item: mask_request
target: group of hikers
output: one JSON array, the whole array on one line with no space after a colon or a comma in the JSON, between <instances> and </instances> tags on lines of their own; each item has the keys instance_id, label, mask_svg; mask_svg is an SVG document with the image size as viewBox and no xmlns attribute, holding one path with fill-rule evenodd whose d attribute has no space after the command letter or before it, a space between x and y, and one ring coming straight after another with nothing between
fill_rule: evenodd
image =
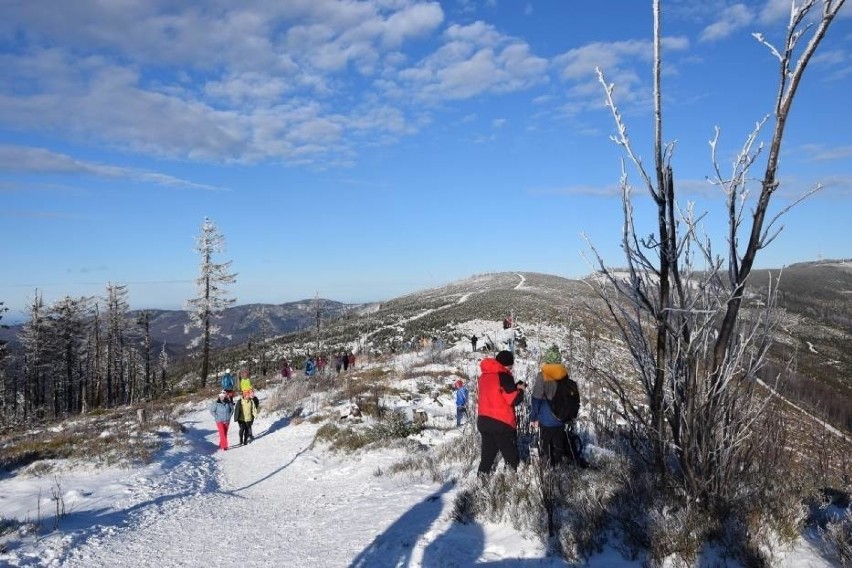
<instances>
[{"instance_id":1,"label":"group of hikers","mask_svg":"<svg viewBox=\"0 0 852 568\"><path fill-rule=\"evenodd\" d=\"M585 469L588 465L582 454L582 443L572 429L579 410L580 400L577 383L569 377L569 372L563 361L560 350L554 345L545 352L542 363L533 383L529 418L531 428L539 434L540 455L544 463L554 466L571 463ZM498 452L510 468L517 468L519 461L516 406L521 404L528 386L524 381L515 381L512 371L515 356L511 351L505 350L480 362L478 413L476 425L481 437L481 452L478 472L484 474L492 472ZM464 418L468 417L469 391L460 378L453 385L456 392L456 425L461 426Z\"/></svg>"},{"instance_id":2,"label":"group of hikers","mask_svg":"<svg viewBox=\"0 0 852 568\"><path fill-rule=\"evenodd\" d=\"M553 466L569 463L585 468L588 464L582 455L582 443L572 429L579 410L580 400L577 383L571 378L557 346L553 345L544 354L532 387L529 419L531 428L539 434L540 455L544 462ZM517 468L520 461L518 442L516 407L523 401L528 386L523 380L515 381L512 371L515 359L512 351L504 350L480 361L480 375L478 385L478 413L476 424L481 437L481 453L478 471L484 474L491 473L499 453L510 468ZM259 401L254 393L247 368L239 372L239 399L234 401L237 384L230 369L226 369L221 381L222 390L210 408L219 432L219 449L228 450L228 427L232 419L239 424L239 444L244 445L253 442L252 423L258 414ZM458 428L469 419L468 407L470 394L462 379L453 382L456 399L456 424ZM337 373L354 365L354 354L341 352L334 357ZM312 356L306 360L305 375L309 377L316 373L317 365ZM282 364L282 376L288 377L292 372L286 358ZM475 349L475 335L470 339Z\"/></svg>"},{"instance_id":3,"label":"group of hikers","mask_svg":"<svg viewBox=\"0 0 852 568\"><path fill-rule=\"evenodd\" d=\"M324 372L328 364L328 359L323 355L313 356L309 355L305 362L304 376L311 377ZM334 356L335 369L338 374L342 371L346 371L350 368L355 368L356 356L352 351L347 352L341 351Z\"/></svg>"},{"instance_id":4,"label":"group of hikers","mask_svg":"<svg viewBox=\"0 0 852 568\"><path fill-rule=\"evenodd\" d=\"M228 432L231 421L235 421L239 426L239 445L247 445L254 440L252 425L259 412L259 398L255 395L247 369L241 369L239 376L239 390L240 398L235 401L237 383L230 369L226 369L221 379L221 390L209 410L215 421L219 436L219 449L225 451L229 449Z\"/></svg>"}]
</instances>

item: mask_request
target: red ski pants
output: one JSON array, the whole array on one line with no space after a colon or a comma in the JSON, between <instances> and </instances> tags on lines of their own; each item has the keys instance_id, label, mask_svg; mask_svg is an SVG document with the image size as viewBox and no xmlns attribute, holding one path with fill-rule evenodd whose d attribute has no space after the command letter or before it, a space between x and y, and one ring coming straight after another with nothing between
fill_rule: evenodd
<instances>
[{"instance_id":1,"label":"red ski pants","mask_svg":"<svg viewBox=\"0 0 852 568\"><path fill-rule=\"evenodd\" d=\"M227 435L229 426L229 422L216 422L217 427L219 434L219 448L223 450L228 450L228 440Z\"/></svg>"}]
</instances>

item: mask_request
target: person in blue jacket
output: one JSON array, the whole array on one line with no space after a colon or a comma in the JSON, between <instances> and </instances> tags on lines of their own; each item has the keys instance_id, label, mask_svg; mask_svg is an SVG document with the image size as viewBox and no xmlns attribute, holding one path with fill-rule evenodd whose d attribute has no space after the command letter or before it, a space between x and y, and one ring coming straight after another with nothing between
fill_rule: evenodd
<instances>
[{"instance_id":1,"label":"person in blue jacket","mask_svg":"<svg viewBox=\"0 0 852 568\"><path fill-rule=\"evenodd\" d=\"M210 405L209 410L215 421L219 435L219 449L224 451L228 449L228 440L227 436L229 427L234 410L234 404L228 396L226 392L222 390L215 401Z\"/></svg>"},{"instance_id":2,"label":"person in blue jacket","mask_svg":"<svg viewBox=\"0 0 852 568\"><path fill-rule=\"evenodd\" d=\"M562 361L561 354L556 346L552 346L544 355L541 370L537 375L532 390L532 401L529 419L532 427L540 430L540 444L543 461L555 465L562 463L571 456L568 437L565 430L566 424L558 419L552 412L549 400L553 398L556 391L558 381L568 377L568 372Z\"/></svg>"},{"instance_id":3,"label":"person in blue jacket","mask_svg":"<svg viewBox=\"0 0 852 568\"><path fill-rule=\"evenodd\" d=\"M456 391L456 402L457 412L456 416L457 426L461 426L463 416L467 419L468 415L468 407L469 391L460 378L454 384Z\"/></svg>"},{"instance_id":4,"label":"person in blue jacket","mask_svg":"<svg viewBox=\"0 0 852 568\"><path fill-rule=\"evenodd\" d=\"M316 374L316 365L313 358L309 357L305 364L305 371L304 373L306 377L310 377Z\"/></svg>"},{"instance_id":5,"label":"person in blue jacket","mask_svg":"<svg viewBox=\"0 0 852 568\"><path fill-rule=\"evenodd\" d=\"M227 368L221 380L222 391L223 390L226 392L229 398L233 401L234 395L235 385L235 381L234 377L231 373L231 369Z\"/></svg>"}]
</instances>

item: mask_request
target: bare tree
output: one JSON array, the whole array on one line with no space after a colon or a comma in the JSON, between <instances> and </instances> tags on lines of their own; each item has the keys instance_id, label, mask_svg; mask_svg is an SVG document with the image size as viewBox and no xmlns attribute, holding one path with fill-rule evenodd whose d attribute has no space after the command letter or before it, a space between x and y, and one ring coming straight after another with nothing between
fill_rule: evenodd
<instances>
[{"instance_id":1,"label":"bare tree","mask_svg":"<svg viewBox=\"0 0 852 568\"><path fill-rule=\"evenodd\" d=\"M151 360L152 338L150 332L150 312L145 310L138 316L136 324L143 330L142 344L143 352L142 358L144 363L144 373L143 396L146 399L152 396L152 385Z\"/></svg>"},{"instance_id":2,"label":"bare tree","mask_svg":"<svg viewBox=\"0 0 852 568\"><path fill-rule=\"evenodd\" d=\"M118 285L109 282L107 286L106 311L106 397L105 404L109 407L116 403L122 404L129 402L128 381L126 364L127 356L125 349L125 341L127 333L127 313L129 308L126 285Z\"/></svg>"},{"instance_id":3,"label":"bare tree","mask_svg":"<svg viewBox=\"0 0 852 568\"><path fill-rule=\"evenodd\" d=\"M778 50L757 33L754 38L769 48L780 64L776 106L745 140L729 174L722 174L716 155L719 129L710 144L715 183L724 193L728 226L726 256L718 256L699 226L703 216L697 216L690 205L684 208L678 205L672 164L674 144L663 144L661 21L660 0L654 0L654 168L649 172L636 154L613 96L614 89L597 70L619 133L612 138L624 151L621 180L624 221L622 245L627 263L626 277L607 267L598 252L591 246L605 280L599 291L631 354L646 404L634 401L628 379L603 372L604 381L619 398L622 416L627 420L638 455L646 457L664 479L674 477L692 497L728 497L735 489L734 478L749 470L750 459L758 450L754 435L771 396L757 389L757 374L764 365L780 313L775 309L773 282L768 282L767 301L749 303L745 288L757 254L777 236L776 222L792 205L769 218L770 201L779 186L777 172L786 123L804 72L845 0L805 0L799 5L793 2L783 46ZM626 163L630 163L656 206L656 232L645 238L638 236ZM748 199L753 169L764 148L758 141L766 123L774 123L757 200ZM753 206L750 224L746 219L745 206ZM671 451L676 457L676 469L667 458Z\"/></svg>"},{"instance_id":4,"label":"bare tree","mask_svg":"<svg viewBox=\"0 0 852 568\"><path fill-rule=\"evenodd\" d=\"M45 385L48 365L47 338L50 322L47 316L42 294L37 289L29 306L29 319L22 327L19 337L23 348L24 365L23 372L23 388L21 392L24 422L37 420L41 418L45 397Z\"/></svg>"},{"instance_id":5,"label":"bare tree","mask_svg":"<svg viewBox=\"0 0 852 568\"><path fill-rule=\"evenodd\" d=\"M15 380L8 380L6 369L7 341L0 339L0 390L0 419L0 423L13 420L14 416L15 402ZM0 321L2 321L3 316L8 310L4 302L0 302ZM8 325L0 323L0 329L8 329Z\"/></svg>"},{"instance_id":6,"label":"bare tree","mask_svg":"<svg viewBox=\"0 0 852 568\"><path fill-rule=\"evenodd\" d=\"M224 237L209 218L205 218L200 235L196 238L197 244L195 249L201 256L200 275L196 280L198 296L187 302L190 313L190 323L186 330L187 334L193 328L201 329L201 335L191 343L189 347L197 347L200 343L202 350L201 385L206 386L208 376L211 339L219 332L219 327L214 322L224 309L234 304L236 299L226 297L226 286L236 281L236 274L229 273L231 261L216 264L213 260L214 253L223 252L225 247Z\"/></svg>"}]
</instances>

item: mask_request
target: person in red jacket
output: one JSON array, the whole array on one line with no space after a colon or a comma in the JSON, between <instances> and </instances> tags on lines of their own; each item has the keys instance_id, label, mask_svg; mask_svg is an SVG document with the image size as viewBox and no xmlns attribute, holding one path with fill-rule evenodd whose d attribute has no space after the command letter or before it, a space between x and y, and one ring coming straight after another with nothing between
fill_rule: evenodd
<instances>
[{"instance_id":1,"label":"person in red jacket","mask_svg":"<svg viewBox=\"0 0 852 568\"><path fill-rule=\"evenodd\" d=\"M501 351L493 358L483 359L480 364L479 393L477 426L481 436L481 459L478 472L488 474L492 470L498 451L509 467L516 469L520 461L517 444L517 428L514 407L523 400L523 392L527 385L522 381L516 383L510 370L514 363L514 355L508 351Z\"/></svg>"}]
</instances>

